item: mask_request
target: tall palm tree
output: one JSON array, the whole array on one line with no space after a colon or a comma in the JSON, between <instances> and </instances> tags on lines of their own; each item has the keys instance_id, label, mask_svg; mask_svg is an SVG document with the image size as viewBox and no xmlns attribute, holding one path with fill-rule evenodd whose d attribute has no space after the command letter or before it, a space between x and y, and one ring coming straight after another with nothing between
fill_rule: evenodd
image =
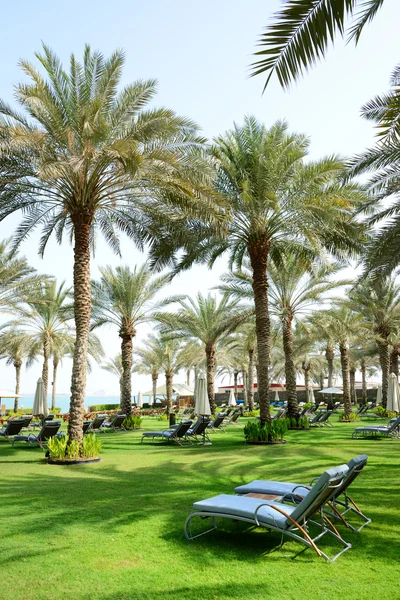
<instances>
[{"instance_id":1,"label":"tall palm tree","mask_svg":"<svg viewBox=\"0 0 400 600\"><path fill-rule=\"evenodd\" d=\"M20 391L21 370L24 362L29 366L35 359L35 341L31 335L17 329L13 328L1 334L0 339L0 359L5 359L7 365L13 365L15 369L15 392L17 395L14 400L14 412L18 412L18 398Z\"/></svg>"},{"instance_id":2,"label":"tall palm tree","mask_svg":"<svg viewBox=\"0 0 400 600\"><path fill-rule=\"evenodd\" d=\"M169 280L168 276L153 277L148 265L144 264L140 267L135 266L133 271L127 266L120 266L115 269L109 266L100 268L101 278L98 282L92 282L93 298L93 327L99 327L105 325L112 325L117 326L121 340L121 350L123 370L122 379L122 394L120 402L122 411L129 415L132 409L132 361L133 339L136 335L138 325L149 322L152 314L161 304L154 304L154 297Z\"/></svg>"},{"instance_id":3,"label":"tall palm tree","mask_svg":"<svg viewBox=\"0 0 400 600\"><path fill-rule=\"evenodd\" d=\"M169 413L172 405L173 385L173 376L182 368L181 357L181 342L177 339L165 339L161 338L161 342L163 346L162 367L164 371L165 375L166 391L167 413Z\"/></svg>"},{"instance_id":4,"label":"tall palm tree","mask_svg":"<svg viewBox=\"0 0 400 600\"><path fill-rule=\"evenodd\" d=\"M202 362L204 362L204 354L205 352L204 345L196 340L191 340L184 344L180 352L180 361L186 371L187 380L186 381L187 385L190 386L190 378L191 370L194 369L194 382L195 388L197 382L199 367Z\"/></svg>"},{"instance_id":5,"label":"tall palm tree","mask_svg":"<svg viewBox=\"0 0 400 600\"><path fill-rule=\"evenodd\" d=\"M71 335L71 330L68 325L68 321L72 319L72 309L70 303L71 288L65 287L65 281L58 286L56 280L51 280L35 287L24 300L26 307L21 307L19 311L21 316L13 322L14 326L19 326L23 331L32 336L36 343L36 353L41 352L43 357L42 377L46 396L48 394L49 380L49 361L58 338L64 338L67 334Z\"/></svg>"},{"instance_id":6,"label":"tall palm tree","mask_svg":"<svg viewBox=\"0 0 400 600\"><path fill-rule=\"evenodd\" d=\"M343 37L347 28L347 19L351 17L348 39L357 42L366 24L372 20L385 0L286 0L282 9L275 15L275 19L261 36L259 44L262 48L254 54L260 58L253 64L253 75L266 74L266 87L273 73L276 73L280 83L284 88L325 55L329 43L334 40L337 34Z\"/></svg>"},{"instance_id":7,"label":"tall palm tree","mask_svg":"<svg viewBox=\"0 0 400 600\"><path fill-rule=\"evenodd\" d=\"M0 221L15 212L23 211L24 217L15 234L14 245L18 245L38 226L42 226L40 253L44 252L47 243L53 233L60 244L65 232L74 244L74 312L76 336L72 371L70 417L68 428L69 440L81 441L86 378L86 360L91 312L90 261L96 232L100 231L114 251L119 252L118 232L123 231L141 250L146 243L151 247L162 238L185 239L184 227L219 227L225 218L225 210L219 205L217 195L210 191L212 169L202 153L203 141L194 122L167 109L144 109L156 93L155 80L134 82L119 91L125 54L118 50L107 59L86 45L82 64L72 54L69 71L65 70L57 56L43 44L43 52L35 54L45 73L44 78L30 62L23 60L20 64L28 81L15 86L15 95L24 112L18 112L4 102L0 102Z\"/></svg>"},{"instance_id":8,"label":"tall palm tree","mask_svg":"<svg viewBox=\"0 0 400 600\"><path fill-rule=\"evenodd\" d=\"M164 356L164 343L161 337L151 334L144 340L144 347L135 349L134 354L137 359L134 370L139 373L151 375L153 391L153 403L155 403L157 393L156 391L159 374L162 369Z\"/></svg>"},{"instance_id":9,"label":"tall palm tree","mask_svg":"<svg viewBox=\"0 0 400 600\"><path fill-rule=\"evenodd\" d=\"M200 245L182 259L183 265L191 260L209 260L211 264L217 257L226 251L230 253L230 262L240 269L244 257L250 260L256 324L258 361L258 385L261 422L269 421L269 380L268 369L270 354L270 315L268 301L269 278L267 273L269 257L278 262L279 256L290 247L311 256L323 254L325 249L341 258L347 252L353 253L358 252L360 236L364 226L353 219L355 210L364 200L364 194L356 184L343 183L343 162L335 157L305 164L304 160L308 152L309 140L303 135L288 133L286 123L278 122L269 129L250 116L246 118L242 126L237 125L215 141L212 152L218 165L217 189L228 199L233 217L228 225L229 232L225 240L211 239L209 243L203 240Z\"/></svg>"},{"instance_id":10,"label":"tall palm tree","mask_svg":"<svg viewBox=\"0 0 400 600\"><path fill-rule=\"evenodd\" d=\"M238 305L237 301L224 297L219 300L210 294L204 296L199 292L195 298L187 297L178 301L180 308L176 313L160 313L157 317L161 324L161 329L167 334L174 337L189 340L195 339L204 344L206 359L207 383L208 398L210 403L211 410L215 411L215 393L214 389L216 348L218 342L238 328L248 317L248 312Z\"/></svg>"},{"instance_id":11,"label":"tall palm tree","mask_svg":"<svg viewBox=\"0 0 400 600\"><path fill-rule=\"evenodd\" d=\"M382 375L382 405L386 408L390 367L390 346L391 338L396 336L400 327L400 285L393 279L378 277L363 278L351 291L349 304L360 316L365 328L373 335L377 344Z\"/></svg>"}]
</instances>

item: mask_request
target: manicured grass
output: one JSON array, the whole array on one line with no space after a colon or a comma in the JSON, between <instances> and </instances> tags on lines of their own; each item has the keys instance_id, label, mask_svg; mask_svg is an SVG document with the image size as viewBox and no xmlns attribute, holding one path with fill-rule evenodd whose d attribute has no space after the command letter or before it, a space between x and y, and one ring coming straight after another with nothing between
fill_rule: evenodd
<instances>
[{"instance_id":1,"label":"manicured grass","mask_svg":"<svg viewBox=\"0 0 400 600\"><path fill-rule=\"evenodd\" d=\"M1 505L0 513L2 582L0 598L18 600L90 599L121 600L170 598L186 600L233 599L342 599L399 598L400 522L399 518L400 440L351 440L353 425L334 422L335 428L315 429L309 432L288 432L286 445L264 447L244 445L242 427L231 428L227 434L214 434L212 446L183 448L140 445L140 432L105 434L101 463L66 467L45 464L43 451L20 445L14 447L0 439ZM373 522L357 534L341 528L341 532L354 546L331 565L298 543L289 540L280 548L280 535L260 529L252 531L228 521L221 522L221 529L189 543L183 536L183 525L194 501L222 493L232 493L235 486L257 478L307 482L327 468L347 461L364 451L369 457L367 468L353 485L352 495ZM147 429L166 427L164 423L146 418L143 426Z\"/></svg>"}]
</instances>

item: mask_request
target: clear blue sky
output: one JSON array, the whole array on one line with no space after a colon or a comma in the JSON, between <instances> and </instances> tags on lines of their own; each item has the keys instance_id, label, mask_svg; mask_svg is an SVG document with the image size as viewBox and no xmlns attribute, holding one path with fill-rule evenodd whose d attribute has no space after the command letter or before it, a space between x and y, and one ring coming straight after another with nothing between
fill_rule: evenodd
<instances>
[{"instance_id":1,"label":"clear blue sky","mask_svg":"<svg viewBox=\"0 0 400 600\"><path fill-rule=\"evenodd\" d=\"M359 118L360 107L373 96L387 90L391 70L400 59L400 38L398 34L400 7L398 0L387 0L377 18L366 30L357 48L339 41L322 62L288 92L282 91L275 80L262 96L263 78L248 78L248 69L257 38L273 13L282 4L276 0L179 0L138 2L134 0L56 2L48 0L31 1L23 0L2 7L3 26L0 41L0 98L13 102L13 85L23 77L17 65L19 58L34 60L34 52L40 49L41 39L51 46L65 62L71 52L81 55L85 42L107 54L121 47L127 52L123 84L139 78L158 78L159 93L155 104L167 106L196 120L208 138L223 132L250 112L270 126L276 119L287 119L291 130L307 133L311 139L311 156L315 159L335 152L349 157L373 143L374 133L372 126ZM71 282L72 268L72 249L51 244L43 261L37 257L37 236L33 236L21 249L36 268ZM167 293L203 292L217 283L219 275L225 268L222 260L211 273L201 266L179 277ZM88 391L103 389L117 393L118 384L111 376L96 367L88 378ZM103 243L99 243L93 266L93 276L97 276L96 265L120 263ZM123 242L123 263L133 264L143 262L144 258L127 240ZM118 333L111 329L103 332L101 337L110 357L118 351ZM23 374L22 390L31 392L41 371L38 364ZM0 363L1 387L13 388L14 371ZM9 236L20 218L14 216L0 224L0 237ZM66 361L60 377L59 391L69 391L70 362ZM146 378L135 376L133 392L150 387ZM141 330L139 340L148 330Z\"/></svg>"}]
</instances>

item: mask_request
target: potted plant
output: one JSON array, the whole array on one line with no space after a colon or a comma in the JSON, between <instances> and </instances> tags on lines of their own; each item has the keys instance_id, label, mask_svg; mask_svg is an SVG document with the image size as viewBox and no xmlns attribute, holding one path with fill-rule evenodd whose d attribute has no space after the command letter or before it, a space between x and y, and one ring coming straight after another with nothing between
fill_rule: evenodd
<instances>
[{"instance_id":1,"label":"potted plant","mask_svg":"<svg viewBox=\"0 0 400 600\"><path fill-rule=\"evenodd\" d=\"M48 450L46 454L47 462L51 464L66 465L99 462L100 458L101 443L94 433L84 436L81 446L76 440L72 440L68 445L68 436L54 436L48 440Z\"/></svg>"}]
</instances>

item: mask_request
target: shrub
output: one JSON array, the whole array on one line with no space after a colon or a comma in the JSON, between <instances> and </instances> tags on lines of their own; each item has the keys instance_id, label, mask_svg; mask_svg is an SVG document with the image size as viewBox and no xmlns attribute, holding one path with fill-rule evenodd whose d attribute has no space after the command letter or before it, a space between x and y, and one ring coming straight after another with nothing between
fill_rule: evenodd
<instances>
[{"instance_id":1,"label":"shrub","mask_svg":"<svg viewBox=\"0 0 400 600\"><path fill-rule=\"evenodd\" d=\"M160 421L167 421L168 419L168 415L164 413L160 415L159 414L158 419Z\"/></svg>"},{"instance_id":2,"label":"shrub","mask_svg":"<svg viewBox=\"0 0 400 600\"><path fill-rule=\"evenodd\" d=\"M259 410L254 410L250 411L245 411L243 416L248 417L254 417L259 416L260 412Z\"/></svg>"},{"instance_id":3,"label":"shrub","mask_svg":"<svg viewBox=\"0 0 400 600\"><path fill-rule=\"evenodd\" d=\"M395 412L387 411L388 410L381 406L377 406L374 411L377 416L390 419L396 417L397 415Z\"/></svg>"},{"instance_id":4,"label":"shrub","mask_svg":"<svg viewBox=\"0 0 400 600\"><path fill-rule=\"evenodd\" d=\"M342 411L341 411L338 413L339 417L339 422L346 422L350 421L351 422L355 422L360 420L359 416L355 413L351 412L347 415Z\"/></svg>"},{"instance_id":5,"label":"shrub","mask_svg":"<svg viewBox=\"0 0 400 600\"><path fill-rule=\"evenodd\" d=\"M99 404L95 405L92 405L88 407L88 412L95 412L111 410L115 410L119 409L120 405L118 404Z\"/></svg>"},{"instance_id":6,"label":"shrub","mask_svg":"<svg viewBox=\"0 0 400 600\"><path fill-rule=\"evenodd\" d=\"M260 421L252 422L248 422L244 428L244 433L246 441L251 442L266 442L270 441L274 442L278 441L282 441L287 430L287 424L285 419L277 419L268 424L263 425L262 427Z\"/></svg>"},{"instance_id":7,"label":"shrub","mask_svg":"<svg viewBox=\"0 0 400 600\"><path fill-rule=\"evenodd\" d=\"M285 419L287 426L288 429L304 429L309 427L309 418L305 416L299 416L301 417L293 418L287 418Z\"/></svg>"},{"instance_id":8,"label":"shrub","mask_svg":"<svg viewBox=\"0 0 400 600\"><path fill-rule=\"evenodd\" d=\"M142 419L140 415L136 414L132 414L125 418L123 424L126 429L131 429L140 428L143 419Z\"/></svg>"},{"instance_id":9,"label":"shrub","mask_svg":"<svg viewBox=\"0 0 400 600\"><path fill-rule=\"evenodd\" d=\"M89 434L83 438L81 446L78 441L74 440L68 445L68 436L54 436L48 440L48 450L50 458L54 460L76 460L80 458L96 458L99 456L101 448L101 441L93 434Z\"/></svg>"}]
</instances>

